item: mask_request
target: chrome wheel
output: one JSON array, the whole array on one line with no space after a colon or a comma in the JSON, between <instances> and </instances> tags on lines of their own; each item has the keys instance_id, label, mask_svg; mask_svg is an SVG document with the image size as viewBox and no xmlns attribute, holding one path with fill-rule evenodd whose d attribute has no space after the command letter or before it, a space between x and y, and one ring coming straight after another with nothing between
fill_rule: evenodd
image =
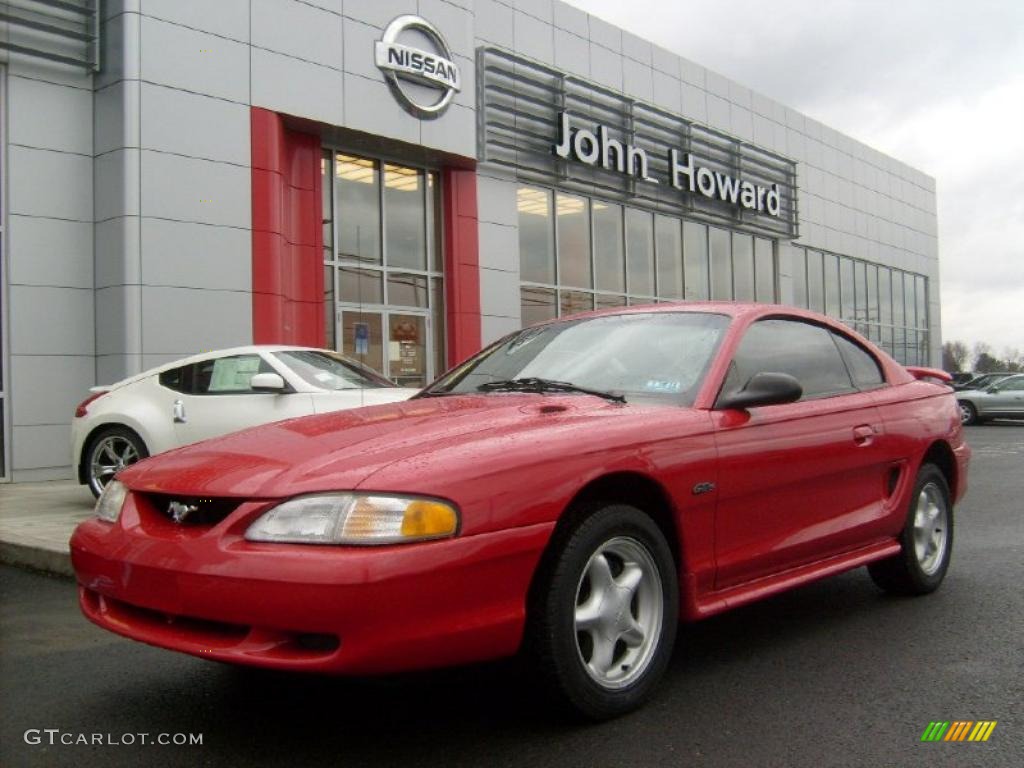
<instances>
[{"instance_id":1,"label":"chrome wheel","mask_svg":"<svg viewBox=\"0 0 1024 768\"><path fill-rule=\"evenodd\" d=\"M93 446L90 458L90 484L95 492L99 494L121 469L141 459L139 449L131 439L123 435L117 434L110 434L99 439Z\"/></svg>"},{"instance_id":2,"label":"chrome wheel","mask_svg":"<svg viewBox=\"0 0 1024 768\"><path fill-rule=\"evenodd\" d=\"M972 423L975 417L974 410L972 406L966 403L961 402L959 405L961 424L968 425Z\"/></svg>"},{"instance_id":3,"label":"chrome wheel","mask_svg":"<svg viewBox=\"0 0 1024 768\"><path fill-rule=\"evenodd\" d=\"M923 573L930 576L936 573L943 562L948 541L948 513L942 491L933 483L928 483L922 487L918 496L913 522L913 539L916 558Z\"/></svg>"},{"instance_id":4,"label":"chrome wheel","mask_svg":"<svg viewBox=\"0 0 1024 768\"><path fill-rule=\"evenodd\" d=\"M661 577L654 559L645 546L635 539L627 537L616 537L602 544L587 562L577 586L574 619L577 653L589 676L605 689L620 689L628 686L641 676L653 657L662 633L664 604Z\"/></svg>"}]
</instances>

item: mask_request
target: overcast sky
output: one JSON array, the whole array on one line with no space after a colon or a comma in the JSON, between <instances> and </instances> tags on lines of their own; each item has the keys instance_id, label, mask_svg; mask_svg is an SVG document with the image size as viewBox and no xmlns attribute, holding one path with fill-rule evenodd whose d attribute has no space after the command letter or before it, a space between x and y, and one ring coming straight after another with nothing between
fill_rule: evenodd
<instances>
[{"instance_id":1,"label":"overcast sky","mask_svg":"<svg viewBox=\"0 0 1024 768\"><path fill-rule=\"evenodd\" d=\"M937 178L943 339L990 343L998 354L1010 346L1024 351L1024 0L773 0L570 0L574 5L776 99Z\"/></svg>"}]
</instances>

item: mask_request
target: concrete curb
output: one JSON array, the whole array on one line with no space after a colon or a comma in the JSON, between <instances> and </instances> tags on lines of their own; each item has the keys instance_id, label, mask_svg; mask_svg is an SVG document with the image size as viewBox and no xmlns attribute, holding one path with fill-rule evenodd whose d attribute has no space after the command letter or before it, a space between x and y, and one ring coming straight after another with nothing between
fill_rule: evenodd
<instances>
[{"instance_id":1,"label":"concrete curb","mask_svg":"<svg viewBox=\"0 0 1024 768\"><path fill-rule=\"evenodd\" d=\"M69 551L63 552L9 542L0 542L0 563L26 568L66 577L74 577Z\"/></svg>"}]
</instances>

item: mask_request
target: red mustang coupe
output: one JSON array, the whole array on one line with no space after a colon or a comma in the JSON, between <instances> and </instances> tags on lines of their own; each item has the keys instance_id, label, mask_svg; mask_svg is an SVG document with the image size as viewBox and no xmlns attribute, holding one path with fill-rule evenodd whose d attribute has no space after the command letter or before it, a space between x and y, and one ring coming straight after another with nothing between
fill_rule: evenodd
<instances>
[{"instance_id":1,"label":"red mustang coupe","mask_svg":"<svg viewBox=\"0 0 1024 768\"><path fill-rule=\"evenodd\" d=\"M614 717L647 698L668 663L679 619L693 621L864 564L880 588L905 595L936 590L948 570L953 540L953 505L966 492L968 459L955 398L938 371L904 368L852 331L820 315L775 306L696 302L597 312L537 325L504 338L453 370L410 401L284 421L179 449L128 467L104 490L95 518L80 525L70 541L83 612L103 628L150 644L223 661L285 669L368 674L463 663L525 652L560 699L591 718Z\"/></svg>"}]
</instances>

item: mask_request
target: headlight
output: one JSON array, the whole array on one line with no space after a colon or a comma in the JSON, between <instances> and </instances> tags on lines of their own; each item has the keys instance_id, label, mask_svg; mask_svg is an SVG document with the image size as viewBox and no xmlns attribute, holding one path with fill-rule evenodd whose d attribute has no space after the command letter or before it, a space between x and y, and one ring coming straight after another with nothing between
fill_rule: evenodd
<instances>
[{"instance_id":1,"label":"headlight","mask_svg":"<svg viewBox=\"0 0 1024 768\"><path fill-rule=\"evenodd\" d=\"M459 521L458 511L451 505L435 499L367 494L338 494L298 497L279 504L262 515L247 530L245 536L249 541L294 543L369 545L393 544L449 537L457 533Z\"/></svg>"},{"instance_id":2,"label":"headlight","mask_svg":"<svg viewBox=\"0 0 1024 768\"><path fill-rule=\"evenodd\" d=\"M112 480L105 487L96 504L95 513L98 518L112 523L117 521L128 493L128 488L116 480Z\"/></svg>"}]
</instances>

